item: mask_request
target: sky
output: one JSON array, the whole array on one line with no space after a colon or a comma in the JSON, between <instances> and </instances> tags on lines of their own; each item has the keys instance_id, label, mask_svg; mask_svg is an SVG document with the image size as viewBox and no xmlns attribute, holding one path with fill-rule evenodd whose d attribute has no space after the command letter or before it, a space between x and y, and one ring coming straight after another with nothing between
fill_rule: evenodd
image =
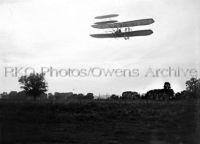
<instances>
[{"instance_id":1,"label":"sky","mask_svg":"<svg viewBox=\"0 0 200 144\"><path fill-rule=\"evenodd\" d=\"M66 72L70 67L70 69L79 71L83 69L89 70L95 68L95 74L99 74L100 70L114 70L112 69L128 70L137 69L137 75L133 77L127 76L116 77L116 75L108 76L100 75L98 76L88 75L84 77L63 75L60 73L56 76L49 73L45 74L49 87L49 92L56 92L54 91L64 92L85 93L92 92L97 95L116 94L120 94L124 91L136 91L143 93L151 89L158 88L162 88L165 81L169 81L172 87L176 92L185 89L185 81L194 76L199 76L200 72L199 62L200 30L200 0L108 0L17 0L0 0L0 92L6 91L8 92L14 90L19 91L20 87L18 81L18 77L27 73L34 69L38 73L44 67L50 71L50 67L56 71ZM107 33L107 30L96 30L90 26L97 21L93 17L107 14L118 14L120 15L112 20L127 21L148 18L152 18L156 21L152 25L136 27L132 27L132 30L152 29L154 33L152 35L144 37L133 37L128 40L120 39L98 39L90 37L90 34L103 33ZM181 72L179 76L170 75L165 71L171 69ZM151 70L155 73L157 69L165 70L164 74L160 73L156 76L152 74ZM22 68L18 75L14 75L16 67L18 69Z\"/></svg>"}]
</instances>

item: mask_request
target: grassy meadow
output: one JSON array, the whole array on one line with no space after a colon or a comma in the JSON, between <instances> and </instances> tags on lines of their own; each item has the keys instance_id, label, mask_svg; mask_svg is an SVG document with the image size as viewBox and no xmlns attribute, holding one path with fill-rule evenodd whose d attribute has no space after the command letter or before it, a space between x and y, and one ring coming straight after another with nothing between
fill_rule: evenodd
<instances>
[{"instance_id":1,"label":"grassy meadow","mask_svg":"<svg viewBox=\"0 0 200 144\"><path fill-rule=\"evenodd\" d=\"M0 143L3 144L101 144L99 143L106 144L198 144L197 135L197 129L198 111L196 101L149 101L145 100L131 101L95 100L91 100L89 101L74 101L62 103L42 102L22 102L0 101Z\"/></svg>"}]
</instances>

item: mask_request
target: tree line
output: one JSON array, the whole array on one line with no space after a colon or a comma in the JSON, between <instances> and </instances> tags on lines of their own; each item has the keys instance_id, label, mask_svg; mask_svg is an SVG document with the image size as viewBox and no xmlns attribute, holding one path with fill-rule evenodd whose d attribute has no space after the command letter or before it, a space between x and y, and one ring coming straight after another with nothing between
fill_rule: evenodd
<instances>
[{"instance_id":1,"label":"tree line","mask_svg":"<svg viewBox=\"0 0 200 144\"><path fill-rule=\"evenodd\" d=\"M8 94L4 92L1 95L2 98L9 97L17 97L26 99L27 97L31 97L35 100L39 99L60 100L60 101L67 100L74 100L72 99L81 100L90 100L94 99L94 95L93 93L89 93L85 95L83 94L73 94L72 92L68 93L59 93L57 92L53 94L49 93L50 94L46 94L48 86L48 85L45 79L45 74L31 73L30 75L22 76L18 79L18 81L21 86L22 91L20 92L11 92ZM161 89L157 89L149 90L147 93L143 94L139 94L138 92L132 91L126 91L121 94L121 96L113 94L105 99L110 100L159 100L163 101L170 100L175 100L194 99L199 98L200 90L200 79L194 78L189 79L191 80L186 81L186 90L179 92L175 93L173 89L172 90L171 85L169 82L165 82L163 88Z\"/></svg>"}]
</instances>

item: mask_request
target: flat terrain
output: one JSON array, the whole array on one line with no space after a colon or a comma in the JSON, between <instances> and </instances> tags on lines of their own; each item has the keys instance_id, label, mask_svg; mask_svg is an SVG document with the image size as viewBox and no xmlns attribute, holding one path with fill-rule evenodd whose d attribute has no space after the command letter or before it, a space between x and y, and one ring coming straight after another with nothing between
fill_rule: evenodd
<instances>
[{"instance_id":1,"label":"flat terrain","mask_svg":"<svg viewBox=\"0 0 200 144\"><path fill-rule=\"evenodd\" d=\"M168 102L142 101L95 101L70 102L62 103L38 102L10 102L0 101L0 143L3 144L198 144L199 116L199 105L194 101L174 101Z\"/></svg>"}]
</instances>

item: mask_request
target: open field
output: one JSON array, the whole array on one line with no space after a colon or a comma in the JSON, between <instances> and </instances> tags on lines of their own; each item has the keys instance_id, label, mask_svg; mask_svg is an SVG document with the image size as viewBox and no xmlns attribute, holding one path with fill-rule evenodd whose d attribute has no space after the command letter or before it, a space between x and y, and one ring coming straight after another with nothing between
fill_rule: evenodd
<instances>
[{"instance_id":1,"label":"open field","mask_svg":"<svg viewBox=\"0 0 200 144\"><path fill-rule=\"evenodd\" d=\"M160 102L152 101L135 101L131 102L125 101L97 101L70 102L66 103L32 102L10 102L0 101L0 143L3 144L101 144L99 143L106 144L198 144L198 121L199 119L197 102L177 101Z\"/></svg>"}]
</instances>

